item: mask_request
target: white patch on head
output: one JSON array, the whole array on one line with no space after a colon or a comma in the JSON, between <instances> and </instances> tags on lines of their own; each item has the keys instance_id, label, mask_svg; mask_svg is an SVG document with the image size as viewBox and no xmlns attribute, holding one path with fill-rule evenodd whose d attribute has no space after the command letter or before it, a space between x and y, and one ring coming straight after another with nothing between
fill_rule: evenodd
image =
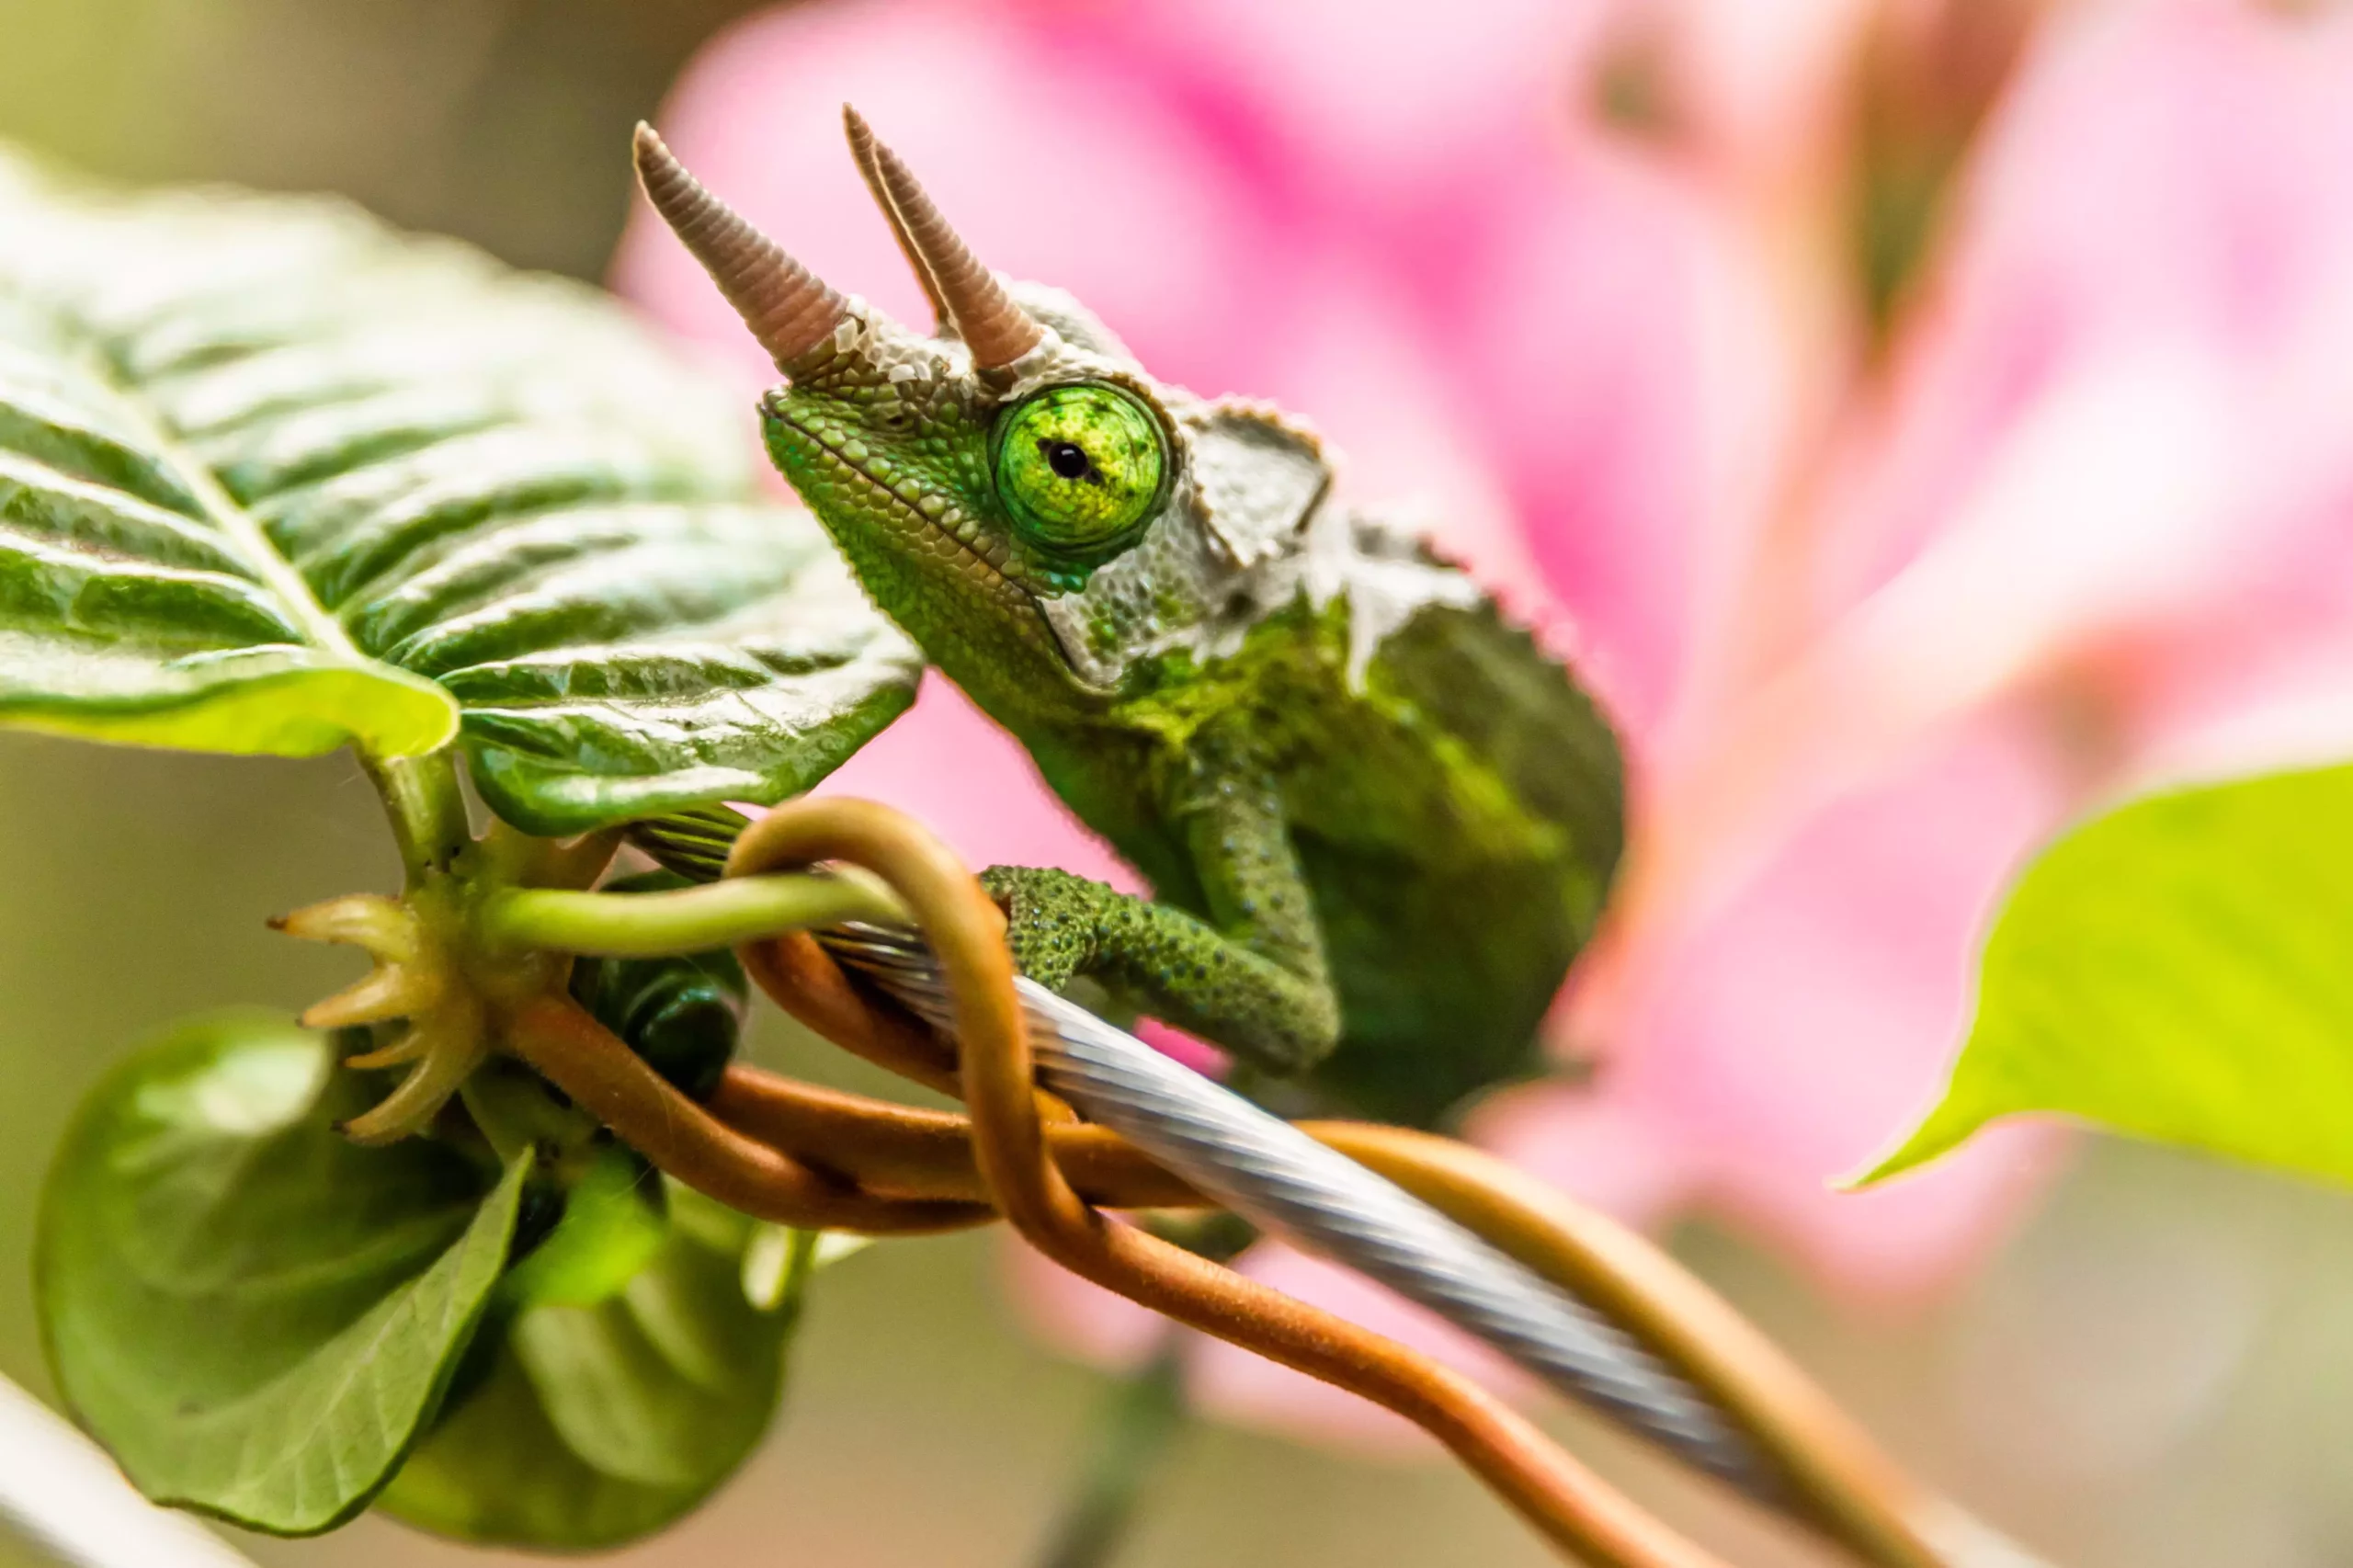
<instances>
[{"instance_id":1,"label":"white patch on head","mask_svg":"<svg viewBox=\"0 0 2353 1568\"><path fill-rule=\"evenodd\" d=\"M1211 404L1186 416L1192 445L1191 471L1209 538L1232 567L1245 570L1292 551L1313 507L1329 484L1332 472L1320 438L1310 428L1289 420L1270 406L1228 400Z\"/></svg>"},{"instance_id":2,"label":"white patch on head","mask_svg":"<svg viewBox=\"0 0 2353 1568\"><path fill-rule=\"evenodd\" d=\"M1038 606L1080 678L1099 688L1111 687L1135 660L1180 648L1201 649L1204 617L1226 596L1231 574L1205 543L1188 506L1167 508L1132 549L1096 570L1082 592L1037 597Z\"/></svg>"},{"instance_id":3,"label":"white patch on head","mask_svg":"<svg viewBox=\"0 0 2353 1568\"><path fill-rule=\"evenodd\" d=\"M1419 530L1409 531L1399 517L1326 506L1312 520L1303 554L1303 581L1312 601L1319 609L1344 595L1349 609L1349 652L1346 676L1351 691L1361 691L1370 661L1384 642L1427 606L1473 608L1485 597L1476 583L1461 571L1421 557Z\"/></svg>"},{"instance_id":4,"label":"white patch on head","mask_svg":"<svg viewBox=\"0 0 2353 1568\"><path fill-rule=\"evenodd\" d=\"M1371 659L1381 644L1429 604L1472 608L1484 597L1475 583L1459 570L1427 560L1420 544L1427 531L1400 508L1369 513L1327 500L1336 459L1311 427L1268 405L1225 399L1188 414L1205 532L1240 588L1241 614L1230 617L1212 640L1217 653L1238 647L1251 624L1303 592L1318 611L1344 597L1349 610L1348 686L1360 691Z\"/></svg>"},{"instance_id":5,"label":"white patch on head","mask_svg":"<svg viewBox=\"0 0 2353 1568\"><path fill-rule=\"evenodd\" d=\"M860 296L848 296L846 312L834 329L833 337L834 349L836 355L847 357L858 353L869 332L867 304Z\"/></svg>"},{"instance_id":6,"label":"white patch on head","mask_svg":"<svg viewBox=\"0 0 2353 1568\"><path fill-rule=\"evenodd\" d=\"M892 318L853 297L850 314L835 328L835 342L837 351L863 359L870 370L881 375L889 386L903 388L920 382L946 385L951 381L957 369L942 349L961 353L961 347L912 333Z\"/></svg>"}]
</instances>

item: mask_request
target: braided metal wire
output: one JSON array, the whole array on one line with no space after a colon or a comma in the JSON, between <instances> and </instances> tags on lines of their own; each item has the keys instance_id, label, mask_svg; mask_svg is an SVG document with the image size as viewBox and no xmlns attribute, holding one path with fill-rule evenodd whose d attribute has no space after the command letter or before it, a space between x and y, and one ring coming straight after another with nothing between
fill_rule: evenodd
<instances>
[{"instance_id":1,"label":"braided metal wire","mask_svg":"<svg viewBox=\"0 0 2353 1568\"><path fill-rule=\"evenodd\" d=\"M1403 1189L1086 1010L1026 979L1017 982L1040 1084L1090 1119L1112 1129L1198 1189L1270 1233L1354 1269L1438 1313L1563 1392L1769 1506L1787 1507L1786 1493L1760 1452L1700 1392L1599 1312ZM937 960L913 934L858 925L817 933L826 949L926 1021L946 1030L953 1024L949 994Z\"/></svg>"}]
</instances>

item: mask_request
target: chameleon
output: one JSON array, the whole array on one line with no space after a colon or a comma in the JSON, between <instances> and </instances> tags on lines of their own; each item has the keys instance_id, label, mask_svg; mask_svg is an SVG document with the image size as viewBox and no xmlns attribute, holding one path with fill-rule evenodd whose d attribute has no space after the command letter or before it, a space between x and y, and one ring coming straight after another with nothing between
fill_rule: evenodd
<instances>
[{"instance_id":1,"label":"chameleon","mask_svg":"<svg viewBox=\"0 0 2353 1568\"><path fill-rule=\"evenodd\" d=\"M1476 1089L1540 1070L1540 1021L1597 920L1623 845L1623 767L1612 726L1570 670L1393 513L1341 497L1332 454L1308 425L1263 402L1198 395L1154 378L1105 324L1063 290L1006 280L983 265L900 158L846 107L850 152L938 319L926 334L824 282L693 177L648 125L636 129L636 170L651 205L713 280L785 379L758 403L766 450L838 548L865 592L985 714L1017 739L1062 802L1143 876L1154 896L1140 898L1054 868L993 867L983 873L1021 971L1057 991L1089 979L1117 1003L1213 1041L1267 1084L1294 1079L1313 1103L1414 1125L1434 1124Z\"/></svg>"}]
</instances>

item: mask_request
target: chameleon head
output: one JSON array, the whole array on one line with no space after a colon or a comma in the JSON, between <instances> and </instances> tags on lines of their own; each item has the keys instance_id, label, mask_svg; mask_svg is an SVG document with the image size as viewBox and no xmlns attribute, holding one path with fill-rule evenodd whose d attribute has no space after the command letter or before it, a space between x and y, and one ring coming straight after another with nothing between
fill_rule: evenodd
<instances>
[{"instance_id":1,"label":"chameleon head","mask_svg":"<svg viewBox=\"0 0 2353 1568\"><path fill-rule=\"evenodd\" d=\"M694 180L647 126L637 130L637 167L651 202L710 273L787 379L761 403L770 456L836 541L869 593L949 675L1004 720L1083 709L1111 699L1152 659L1204 642L1219 618L1235 613L1236 582L1256 561L1219 532L1216 492L1245 475L1261 511L1267 487L1246 473L1251 460L1289 461L1297 529L1329 477L1314 440L1259 410L1207 402L1152 381L1097 321L1060 290L1006 283L980 263L897 156L846 109L851 150L939 321L926 336L824 284ZM1246 438L1243 476L1233 473L1237 431Z\"/></svg>"}]
</instances>

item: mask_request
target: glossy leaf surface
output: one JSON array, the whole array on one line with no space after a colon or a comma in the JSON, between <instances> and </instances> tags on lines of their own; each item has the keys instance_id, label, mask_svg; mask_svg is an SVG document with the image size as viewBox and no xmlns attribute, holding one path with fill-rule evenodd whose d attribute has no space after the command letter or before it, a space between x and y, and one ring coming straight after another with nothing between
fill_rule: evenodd
<instances>
[{"instance_id":1,"label":"glossy leaf surface","mask_svg":"<svg viewBox=\"0 0 2353 1568\"><path fill-rule=\"evenodd\" d=\"M821 778L912 700L915 653L867 605L812 519L758 498L752 412L688 371L612 301L581 286L508 272L462 245L402 235L340 204L217 191L119 196L65 183L0 153L0 722L112 740L220 751L303 755L354 742L382 756L431 750L461 730L483 793L511 822L548 835L719 799L780 800Z\"/></svg>"},{"instance_id":2,"label":"glossy leaf surface","mask_svg":"<svg viewBox=\"0 0 2353 1568\"><path fill-rule=\"evenodd\" d=\"M656 1530L689 1511L733 1472L764 1435L782 1390L785 1346L800 1312L800 1284L815 1249L801 1248L802 1267L766 1306L750 1299L744 1257L761 1228L684 1190L671 1190L669 1235L649 1262L600 1301L515 1305L500 1334L484 1335L480 1380L460 1395L380 1501L385 1511L414 1525L467 1540L571 1551L608 1548Z\"/></svg>"},{"instance_id":3,"label":"glossy leaf surface","mask_svg":"<svg viewBox=\"0 0 2353 1568\"><path fill-rule=\"evenodd\" d=\"M37 1243L37 1291L51 1366L68 1405L148 1495L278 1534L330 1529L363 1507L389 1478L438 1404L504 1269L528 1161L494 1184L482 1168L433 1142L362 1150L335 1131L335 1121L366 1107L358 1075L335 1072L328 1041L270 1016L241 1015L188 1025L141 1051L100 1085L68 1133L42 1196Z\"/></svg>"},{"instance_id":4,"label":"glossy leaf surface","mask_svg":"<svg viewBox=\"0 0 2353 1568\"><path fill-rule=\"evenodd\" d=\"M1867 1179L1885 1177L1937 1158L1994 1118L2022 1112L2059 1112L2120 1131L2337 1182L2353 1180L2353 773L2337 767L2189 790L2132 803L2075 830L2029 869L2000 915L1986 949L1977 1018L1939 1105Z\"/></svg>"}]
</instances>

